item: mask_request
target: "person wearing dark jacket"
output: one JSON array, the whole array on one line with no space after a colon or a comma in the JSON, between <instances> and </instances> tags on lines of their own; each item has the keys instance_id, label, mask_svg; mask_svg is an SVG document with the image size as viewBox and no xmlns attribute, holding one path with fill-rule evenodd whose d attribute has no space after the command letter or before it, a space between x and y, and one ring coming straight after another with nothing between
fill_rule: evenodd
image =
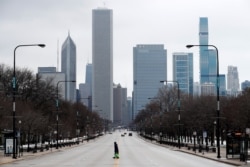
<instances>
[{"instance_id":1,"label":"person wearing dark jacket","mask_svg":"<svg viewBox=\"0 0 250 167\"><path fill-rule=\"evenodd\" d=\"M119 158L119 151L118 146L116 142L114 142L114 157L112 158Z\"/></svg>"}]
</instances>

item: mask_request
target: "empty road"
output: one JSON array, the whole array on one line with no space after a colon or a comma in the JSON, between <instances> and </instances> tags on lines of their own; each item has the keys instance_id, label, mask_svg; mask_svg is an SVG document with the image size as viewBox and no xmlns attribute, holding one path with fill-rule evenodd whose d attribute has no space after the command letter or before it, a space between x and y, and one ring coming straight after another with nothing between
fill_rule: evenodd
<instances>
[{"instance_id":1,"label":"empty road","mask_svg":"<svg viewBox=\"0 0 250 167\"><path fill-rule=\"evenodd\" d=\"M123 137L121 135L125 131L117 131L112 134L108 134L86 144L83 144L72 148L62 149L57 152L49 153L44 155L38 156L34 156L30 158L23 160L16 161L12 163L1 165L1 167L229 167L229 165L188 154L177 151L171 150L145 141L137 137L134 132L132 137L127 134ZM113 159L114 147L114 140L118 143L120 155L120 159Z\"/></svg>"}]
</instances>

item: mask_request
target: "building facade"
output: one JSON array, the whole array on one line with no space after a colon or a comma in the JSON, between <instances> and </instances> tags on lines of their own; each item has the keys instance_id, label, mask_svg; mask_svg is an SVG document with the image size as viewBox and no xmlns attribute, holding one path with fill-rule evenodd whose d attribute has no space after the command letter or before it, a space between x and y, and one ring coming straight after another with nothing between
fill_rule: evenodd
<instances>
[{"instance_id":1,"label":"building facade","mask_svg":"<svg viewBox=\"0 0 250 167\"><path fill-rule=\"evenodd\" d=\"M122 88L120 84L116 85L115 84L113 89L114 104L113 102L114 119L113 124L117 126L125 126L129 115L127 112L127 88Z\"/></svg>"},{"instance_id":2,"label":"building facade","mask_svg":"<svg viewBox=\"0 0 250 167\"><path fill-rule=\"evenodd\" d=\"M89 96L92 96L92 64L87 64L86 67L85 82L87 84L90 86L90 92Z\"/></svg>"},{"instance_id":3,"label":"building facade","mask_svg":"<svg viewBox=\"0 0 250 167\"><path fill-rule=\"evenodd\" d=\"M50 72L55 73L56 71L56 67L38 67L38 73L52 73Z\"/></svg>"},{"instance_id":4,"label":"building facade","mask_svg":"<svg viewBox=\"0 0 250 167\"><path fill-rule=\"evenodd\" d=\"M76 100L76 50L76 46L70 36L70 34L68 34L68 36L62 46L61 55L61 72L65 73L65 80L63 81L75 81L75 82L65 82L66 88L65 90L66 100L73 102L77 101ZM61 82L60 84L62 84Z\"/></svg>"},{"instance_id":5,"label":"building facade","mask_svg":"<svg viewBox=\"0 0 250 167\"><path fill-rule=\"evenodd\" d=\"M207 83L209 82L208 73L209 75L209 57L208 46L201 46L199 47L200 49L200 84ZM199 23L199 45L208 45L208 18L204 17L201 17Z\"/></svg>"},{"instance_id":6,"label":"building facade","mask_svg":"<svg viewBox=\"0 0 250 167\"><path fill-rule=\"evenodd\" d=\"M149 98L151 98L157 96L158 90L162 87L162 83L159 82L167 79L167 51L168 50L164 49L164 45L159 45L155 44L157 45L137 45L137 46L133 48L133 104L133 120L141 109L142 110L149 101L148 97Z\"/></svg>"},{"instance_id":7,"label":"building facade","mask_svg":"<svg viewBox=\"0 0 250 167\"><path fill-rule=\"evenodd\" d=\"M220 74L219 77L219 95L222 96L226 96L227 95L226 86L226 78L225 74Z\"/></svg>"},{"instance_id":8,"label":"building facade","mask_svg":"<svg viewBox=\"0 0 250 167\"><path fill-rule=\"evenodd\" d=\"M103 118L113 121L113 11L109 9L103 8L100 8L92 10L92 68L93 72L92 83L92 108L98 110L99 115Z\"/></svg>"},{"instance_id":9,"label":"building facade","mask_svg":"<svg viewBox=\"0 0 250 167\"><path fill-rule=\"evenodd\" d=\"M90 88L89 84L85 83L80 83L79 86L79 93L78 102L80 102L86 106L87 106L87 107L91 112L91 101Z\"/></svg>"},{"instance_id":10,"label":"building facade","mask_svg":"<svg viewBox=\"0 0 250 167\"><path fill-rule=\"evenodd\" d=\"M60 81L64 81L65 79L65 74L61 72L56 72L56 67L38 67L38 70L37 77L41 79L40 80L50 84L56 87L56 89L58 85L58 96L65 100L66 100L66 94L65 96L66 90L65 92L66 87L65 83L60 83L59 85L56 84Z\"/></svg>"},{"instance_id":11,"label":"building facade","mask_svg":"<svg viewBox=\"0 0 250 167\"><path fill-rule=\"evenodd\" d=\"M133 115L132 108L133 108L132 101L132 97L127 97L127 110L128 116L127 121L125 118L125 125L128 125L132 122L133 118L132 120Z\"/></svg>"},{"instance_id":12,"label":"building facade","mask_svg":"<svg viewBox=\"0 0 250 167\"><path fill-rule=\"evenodd\" d=\"M174 53L173 54L173 81L178 81L180 90L182 92L188 94L192 96L193 94L193 81L194 83L193 76L193 53L186 53L180 52L176 52Z\"/></svg>"},{"instance_id":13,"label":"building facade","mask_svg":"<svg viewBox=\"0 0 250 167\"><path fill-rule=\"evenodd\" d=\"M241 83L241 89L243 92L246 88L250 88L250 81L246 80L245 81Z\"/></svg>"},{"instance_id":14,"label":"building facade","mask_svg":"<svg viewBox=\"0 0 250 167\"><path fill-rule=\"evenodd\" d=\"M216 89L215 84L210 82L211 83L205 83L201 84L201 95L208 96L215 96L216 94Z\"/></svg>"},{"instance_id":15,"label":"building facade","mask_svg":"<svg viewBox=\"0 0 250 167\"><path fill-rule=\"evenodd\" d=\"M87 64L86 66L85 83L80 83L79 86L79 91L78 102L80 102L84 104L86 106L87 106L90 111L92 111L92 64Z\"/></svg>"},{"instance_id":16,"label":"building facade","mask_svg":"<svg viewBox=\"0 0 250 167\"><path fill-rule=\"evenodd\" d=\"M228 66L227 81L227 92L228 94L233 96L237 96L239 92L239 77L237 67L233 66Z\"/></svg>"},{"instance_id":17,"label":"building facade","mask_svg":"<svg viewBox=\"0 0 250 167\"><path fill-rule=\"evenodd\" d=\"M200 84L207 83L214 83L216 86L217 78L217 55L216 50L212 49L209 49L209 41L208 22L208 18L206 17L202 17L200 18L199 27L199 45L203 45L199 47L200 49Z\"/></svg>"}]
</instances>

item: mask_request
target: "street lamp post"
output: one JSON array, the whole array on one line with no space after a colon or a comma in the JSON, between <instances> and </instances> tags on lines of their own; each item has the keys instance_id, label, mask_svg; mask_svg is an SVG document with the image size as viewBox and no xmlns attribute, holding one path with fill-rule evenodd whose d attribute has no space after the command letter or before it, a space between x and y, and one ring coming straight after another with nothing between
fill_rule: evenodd
<instances>
[{"instance_id":1,"label":"street lamp post","mask_svg":"<svg viewBox=\"0 0 250 167\"><path fill-rule=\"evenodd\" d=\"M56 132L57 130L56 136L57 144L56 145L56 149L58 149L58 129L59 115L58 117L59 113L58 114L59 110L59 94L58 87L59 83L66 82L77 82L73 80L65 80L63 81L58 81L57 84L57 90L56 88L57 93L56 106L57 112L56 122L57 121L56 127L57 125L56 129L57 128Z\"/></svg>"},{"instance_id":2,"label":"street lamp post","mask_svg":"<svg viewBox=\"0 0 250 167\"><path fill-rule=\"evenodd\" d=\"M180 122L181 124L180 120L181 122L180 113L180 93L179 82L177 81L171 81L165 80L163 81L159 81L162 83L168 82L172 82L177 83L178 95L178 146L180 150Z\"/></svg>"},{"instance_id":3,"label":"street lamp post","mask_svg":"<svg viewBox=\"0 0 250 167\"><path fill-rule=\"evenodd\" d=\"M220 143L219 139L220 135L220 105L219 88L219 57L218 48L216 46L212 45L186 45L187 48L191 48L195 46L206 46L215 48L216 52L217 62L217 72L216 79L217 95L217 115L216 128L217 126L216 130L216 134L217 148L218 152L217 150L217 158L221 158L220 153Z\"/></svg>"},{"instance_id":4,"label":"street lamp post","mask_svg":"<svg viewBox=\"0 0 250 167\"><path fill-rule=\"evenodd\" d=\"M77 142L79 145L79 136L80 132L78 118L79 114L77 109L76 118L76 123L77 127L76 128ZM88 107L89 105L90 96L87 98L82 98L78 97L77 100L77 107L78 109L79 101L79 100L84 99L88 99Z\"/></svg>"},{"instance_id":5,"label":"street lamp post","mask_svg":"<svg viewBox=\"0 0 250 167\"><path fill-rule=\"evenodd\" d=\"M16 113L15 103L16 99L15 101L16 91L16 73L15 69L16 59L15 61L16 56L16 52L17 48L21 47L36 46L42 47L42 48L46 46L45 44L28 44L24 45L19 45L15 47L14 51L14 55L13 70L13 78L12 82L13 92L13 151L12 149L13 153L13 158L15 159L17 158L16 151L17 151L16 144L16 123L15 125L16 118L15 111Z\"/></svg>"}]
</instances>

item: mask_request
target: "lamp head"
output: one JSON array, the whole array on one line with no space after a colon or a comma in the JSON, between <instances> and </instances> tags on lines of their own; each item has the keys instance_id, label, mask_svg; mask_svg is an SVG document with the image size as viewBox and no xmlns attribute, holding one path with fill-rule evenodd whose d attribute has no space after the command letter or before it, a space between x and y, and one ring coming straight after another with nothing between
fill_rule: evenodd
<instances>
[{"instance_id":1,"label":"lamp head","mask_svg":"<svg viewBox=\"0 0 250 167\"><path fill-rule=\"evenodd\" d=\"M44 44L38 44L38 46L43 48L47 45Z\"/></svg>"},{"instance_id":2,"label":"lamp head","mask_svg":"<svg viewBox=\"0 0 250 167\"><path fill-rule=\"evenodd\" d=\"M186 46L188 49L194 46L195 45L186 45Z\"/></svg>"}]
</instances>

